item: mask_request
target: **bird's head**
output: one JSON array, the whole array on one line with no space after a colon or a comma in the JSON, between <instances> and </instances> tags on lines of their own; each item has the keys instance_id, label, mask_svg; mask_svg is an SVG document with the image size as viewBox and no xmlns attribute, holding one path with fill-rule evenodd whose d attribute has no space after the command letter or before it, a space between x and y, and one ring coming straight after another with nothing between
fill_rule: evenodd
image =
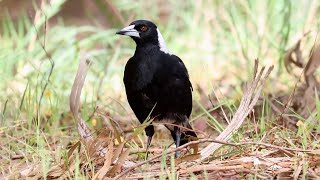
<instances>
[{"instance_id":1,"label":"bird's head","mask_svg":"<svg viewBox=\"0 0 320 180\"><path fill-rule=\"evenodd\" d=\"M131 22L129 26L125 27L117 32L116 33L116 34L129 36L133 38L136 41L140 41L147 42L152 41L157 39L157 26L153 23L149 21L145 20L137 20L135 21Z\"/></svg>"},{"instance_id":2,"label":"bird's head","mask_svg":"<svg viewBox=\"0 0 320 180\"><path fill-rule=\"evenodd\" d=\"M164 40L159 30L156 25L152 22L147 20L137 20L135 21L134 21L128 26L116 32L116 34L129 36L135 41L138 46L143 46L149 44L157 45L163 52L170 54L166 47Z\"/></svg>"}]
</instances>

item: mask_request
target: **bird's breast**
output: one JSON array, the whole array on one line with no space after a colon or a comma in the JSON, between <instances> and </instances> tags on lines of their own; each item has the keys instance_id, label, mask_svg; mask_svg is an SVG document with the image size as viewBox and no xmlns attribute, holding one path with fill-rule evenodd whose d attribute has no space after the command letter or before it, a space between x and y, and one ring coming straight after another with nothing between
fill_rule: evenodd
<instances>
[{"instance_id":1,"label":"bird's breast","mask_svg":"<svg viewBox=\"0 0 320 180\"><path fill-rule=\"evenodd\" d=\"M137 90L142 89L152 82L156 72L156 66L153 62L149 60L150 58L149 56L147 60L146 57L144 58L137 58L133 59L137 62L133 63L129 62L128 63L125 70L124 77L124 82L126 86L126 88L131 88L129 89Z\"/></svg>"}]
</instances>

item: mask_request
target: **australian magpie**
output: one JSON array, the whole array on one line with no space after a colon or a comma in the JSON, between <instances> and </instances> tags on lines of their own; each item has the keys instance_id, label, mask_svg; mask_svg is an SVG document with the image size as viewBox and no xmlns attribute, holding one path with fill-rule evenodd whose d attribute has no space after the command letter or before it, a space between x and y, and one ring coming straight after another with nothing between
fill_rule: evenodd
<instances>
[{"instance_id":1,"label":"australian magpie","mask_svg":"<svg viewBox=\"0 0 320 180\"><path fill-rule=\"evenodd\" d=\"M149 117L159 122L165 122L164 125L169 129L177 147L186 143L193 137L197 137L189 123L188 120L192 110L192 85L189 79L188 71L180 58L170 52L167 48L164 40L159 30L155 24L146 20L136 20L126 27L118 31L116 34L129 36L136 42L136 49L134 55L128 61L125 67L124 76L124 82L128 101L138 120L142 123ZM149 148L154 132L154 128L151 123L145 130L148 140L147 149ZM176 157L180 155L176 152Z\"/></svg>"}]
</instances>

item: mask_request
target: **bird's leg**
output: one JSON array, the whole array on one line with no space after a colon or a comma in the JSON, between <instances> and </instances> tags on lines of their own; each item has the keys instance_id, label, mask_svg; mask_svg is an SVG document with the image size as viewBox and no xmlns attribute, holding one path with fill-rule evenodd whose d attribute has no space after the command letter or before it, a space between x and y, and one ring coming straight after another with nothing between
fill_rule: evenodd
<instances>
[{"instance_id":1,"label":"bird's leg","mask_svg":"<svg viewBox=\"0 0 320 180\"><path fill-rule=\"evenodd\" d=\"M152 139L152 136L148 136L148 138L146 150L146 159L148 159L148 156L149 152L148 151L150 147Z\"/></svg>"},{"instance_id":2,"label":"bird's leg","mask_svg":"<svg viewBox=\"0 0 320 180\"><path fill-rule=\"evenodd\" d=\"M148 125L150 126L147 126L145 130L146 134L148 137L146 151L146 158L148 158L148 151L150 147L152 139L152 137L154 133L154 129L153 125Z\"/></svg>"},{"instance_id":3,"label":"bird's leg","mask_svg":"<svg viewBox=\"0 0 320 180\"><path fill-rule=\"evenodd\" d=\"M176 148L178 148L180 146L181 132L180 128L176 126L175 125L174 130L176 138ZM178 151L176 151L175 156L175 158L178 158L180 156L180 152Z\"/></svg>"}]
</instances>

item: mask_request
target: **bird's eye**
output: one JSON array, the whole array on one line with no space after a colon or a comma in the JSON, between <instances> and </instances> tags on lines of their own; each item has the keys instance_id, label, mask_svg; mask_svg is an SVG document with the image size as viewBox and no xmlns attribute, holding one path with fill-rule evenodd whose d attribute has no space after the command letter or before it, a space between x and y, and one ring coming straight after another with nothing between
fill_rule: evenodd
<instances>
[{"instance_id":1,"label":"bird's eye","mask_svg":"<svg viewBox=\"0 0 320 180\"><path fill-rule=\"evenodd\" d=\"M147 30L147 26L144 25L140 27L140 29L143 33L144 32Z\"/></svg>"}]
</instances>

